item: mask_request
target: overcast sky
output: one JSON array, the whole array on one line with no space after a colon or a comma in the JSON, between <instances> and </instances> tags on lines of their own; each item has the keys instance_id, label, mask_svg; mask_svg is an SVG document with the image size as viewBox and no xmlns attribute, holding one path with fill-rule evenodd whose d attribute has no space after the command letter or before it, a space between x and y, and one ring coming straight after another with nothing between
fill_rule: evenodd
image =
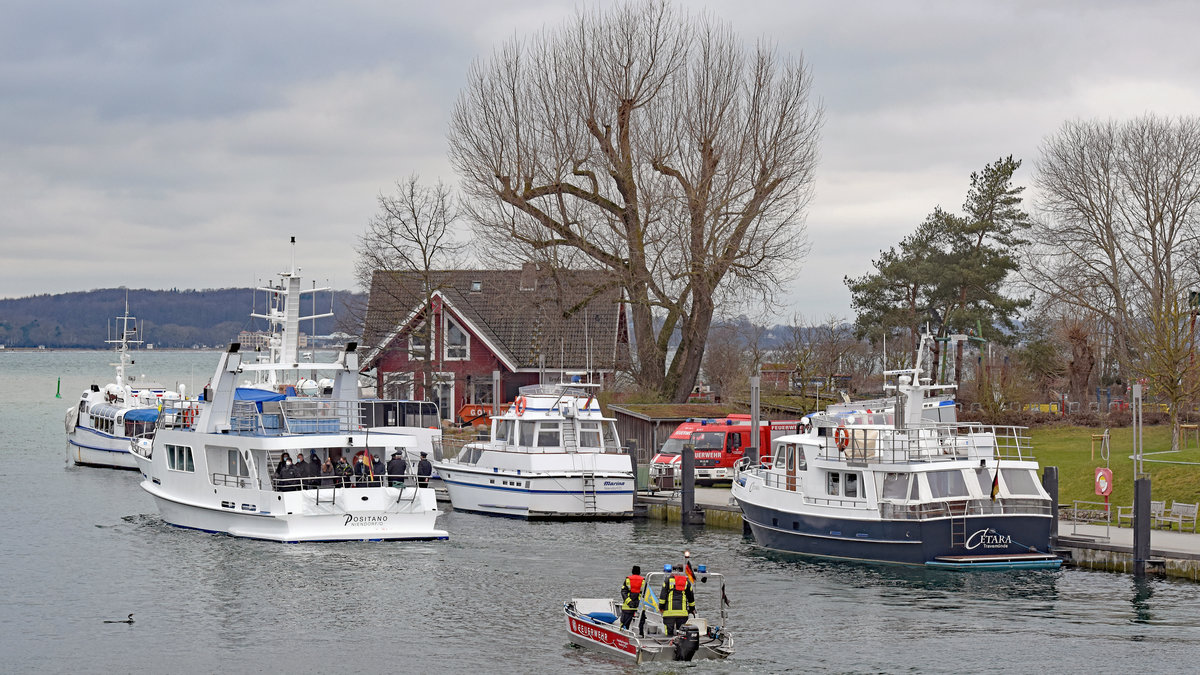
<instances>
[{"instance_id":1,"label":"overcast sky","mask_svg":"<svg viewBox=\"0 0 1200 675\"><path fill-rule=\"evenodd\" d=\"M297 258L307 277L351 289L355 239L376 209L377 196L414 171L427 181L457 181L446 159L446 123L470 62L512 37L557 24L576 10L573 2L81 2L7 1L0 12L0 298L98 288L211 288L250 285L288 267L288 236L298 237ZM1068 119L1124 119L1149 112L1170 116L1200 112L1200 50L1196 47L1200 4L1181 2L742 2L680 3L728 19L749 45L763 36L807 60L826 113L815 194L807 219L812 248L775 312L781 322L797 312L810 319L853 318L842 276L864 274L879 250L894 245L938 205L959 212L971 172L1009 153L1025 161L1015 180L1030 184L1040 142Z\"/></svg>"}]
</instances>

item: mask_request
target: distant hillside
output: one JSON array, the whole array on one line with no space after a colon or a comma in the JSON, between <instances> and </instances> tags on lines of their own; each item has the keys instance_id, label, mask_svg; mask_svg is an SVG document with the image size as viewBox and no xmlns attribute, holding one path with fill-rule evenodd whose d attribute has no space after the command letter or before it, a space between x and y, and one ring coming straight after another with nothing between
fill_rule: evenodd
<instances>
[{"instance_id":1,"label":"distant hillside","mask_svg":"<svg viewBox=\"0 0 1200 675\"><path fill-rule=\"evenodd\" d=\"M113 319L124 312L127 292L130 314L137 318L142 340L159 348L189 348L195 345L221 346L235 340L242 330L265 330L266 321L249 317L252 310L263 313L266 308L264 294L248 287L222 289L188 290L107 289L0 300L0 343L10 348L45 346L49 348L107 348L105 341L113 332ZM316 320L316 335L326 335L338 330L354 334L360 332L346 304L362 301L359 294L337 292L333 305L334 317ZM330 311L329 294L317 293L317 314ZM305 296L303 314L311 314L311 296ZM306 320L301 327L303 332L312 333L312 322Z\"/></svg>"}]
</instances>

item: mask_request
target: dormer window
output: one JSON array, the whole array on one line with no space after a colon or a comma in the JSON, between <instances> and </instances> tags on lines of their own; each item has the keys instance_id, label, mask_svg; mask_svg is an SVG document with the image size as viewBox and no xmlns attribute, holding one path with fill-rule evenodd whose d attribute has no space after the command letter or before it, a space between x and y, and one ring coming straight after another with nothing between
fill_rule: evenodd
<instances>
[{"instance_id":1,"label":"dormer window","mask_svg":"<svg viewBox=\"0 0 1200 675\"><path fill-rule=\"evenodd\" d=\"M482 290L482 281L475 280L470 282L470 291L474 293L481 292Z\"/></svg>"},{"instance_id":2,"label":"dormer window","mask_svg":"<svg viewBox=\"0 0 1200 675\"><path fill-rule=\"evenodd\" d=\"M446 316L445 323L445 359L450 360L464 360L469 358L469 342L467 333L458 323L448 316Z\"/></svg>"}]
</instances>

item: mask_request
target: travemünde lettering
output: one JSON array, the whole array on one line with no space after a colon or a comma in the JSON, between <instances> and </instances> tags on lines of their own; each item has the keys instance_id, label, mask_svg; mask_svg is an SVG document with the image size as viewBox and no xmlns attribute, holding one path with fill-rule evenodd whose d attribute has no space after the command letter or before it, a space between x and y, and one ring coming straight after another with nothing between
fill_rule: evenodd
<instances>
[{"instance_id":1,"label":"travem\u00fcnde lettering","mask_svg":"<svg viewBox=\"0 0 1200 675\"><path fill-rule=\"evenodd\" d=\"M386 523L388 519L388 515L374 516L358 516L348 513L345 517L344 526L363 526L380 525Z\"/></svg>"},{"instance_id":2,"label":"travem\u00fcnde lettering","mask_svg":"<svg viewBox=\"0 0 1200 675\"><path fill-rule=\"evenodd\" d=\"M995 533L989 529L982 529L971 534L966 541L965 548L972 549L982 546L984 548L1005 548L1012 544L1011 536Z\"/></svg>"}]
</instances>

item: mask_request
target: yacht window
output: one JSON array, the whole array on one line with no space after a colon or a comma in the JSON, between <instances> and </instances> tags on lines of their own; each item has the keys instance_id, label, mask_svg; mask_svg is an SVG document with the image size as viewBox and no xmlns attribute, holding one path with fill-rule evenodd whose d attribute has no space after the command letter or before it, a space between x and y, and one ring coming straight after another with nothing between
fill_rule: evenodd
<instances>
[{"instance_id":1,"label":"yacht window","mask_svg":"<svg viewBox=\"0 0 1200 675\"><path fill-rule=\"evenodd\" d=\"M910 488L909 499L912 501L920 501L919 492L920 494L919 485L919 481L915 479L915 475L910 483Z\"/></svg>"},{"instance_id":2,"label":"yacht window","mask_svg":"<svg viewBox=\"0 0 1200 675\"><path fill-rule=\"evenodd\" d=\"M602 425L604 448L616 449L618 445L616 430L614 422L603 422Z\"/></svg>"},{"instance_id":3,"label":"yacht window","mask_svg":"<svg viewBox=\"0 0 1200 675\"><path fill-rule=\"evenodd\" d=\"M805 471L807 468L805 452L803 445L796 445L797 471Z\"/></svg>"},{"instance_id":4,"label":"yacht window","mask_svg":"<svg viewBox=\"0 0 1200 675\"><path fill-rule=\"evenodd\" d=\"M827 485L827 493L831 496L837 496L841 494L840 486L841 480L841 474L836 472L831 472L828 474Z\"/></svg>"},{"instance_id":5,"label":"yacht window","mask_svg":"<svg viewBox=\"0 0 1200 675\"><path fill-rule=\"evenodd\" d=\"M519 423L519 446L529 447L534 445L535 422L523 421Z\"/></svg>"},{"instance_id":6,"label":"yacht window","mask_svg":"<svg viewBox=\"0 0 1200 675\"><path fill-rule=\"evenodd\" d=\"M510 420L504 419L498 419L496 423L495 440L501 442L508 444L512 444L512 435L514 423Z\"/></svg>"},{"instance_id":7,"label":"yacht window","mask_svg":"<svg viewBox=\"0 0 1200 675\"><path fill-rule=\"evenodd\" d=\"M1040 496L1040 492L1034 478L1034 473L1027 469L1017 469L1000 469L1003 482L1009 494L1018 495L1035 495ZM987 492L990 496L990 484Z\"/></svg>"},{"instance_id":8,"label":"yacht window","mask_svg":"<svg viewBox=\"0 0 1200 675\"><path fill-rule=\"evenodd\" d=\"M904 500L908 491L909 474L901 473L887 473L884 477L882 485L882 499Z\"/></svg>"},{"instance_id":9,"label":"yacht window","mask_svg":"<svg viewBox=\"0 0 1200 675\"><path fill-rule=\"evenodd\" d=\"M994 470L981 469L976 471L978 481L981 493L985 497L990 497L992 484L994 475Z\"/></svg>"},{"instance_id":10,"label":"yacht window","mask_svg":"<svg viewBox=\"0 0 1200 675\"><path fill-rule=\"evenodd\" d=\"M927 476L932 498L937 499L965 497L969 496L961 470L929 471Z\"/></svg>"},{"instance_id":11,"label":"yacht window","mask_svg":"<svg viewBox=\"0 0 1200 675\"><path fill-rule=\"evenodd\" d=\"M786 468L789 473L794 473L796 466L796 447L792 444L788 444L786 447Z\"/></svg>"},{"instance_id":12,"label":"yacht window","mask_svg":"<svg viewBox=\"0 0 1200 675\"><path fill-rule=\"evenodd\" d=\"M601 448L600 427L600 422L595 422L581 421L580 425L579 446L585 448Z\"/></svg>"},{"instance_id":13,"label":"yacht window","mask_svg":"<svg viewBox=\"0 0 1200 675\"><path fill-rule=\"evenodd\" d=\"M561 444L560 439L559 422L541 422L539 427L537 447L559 447Z\"/></svg>"},{"instance_id":14,"label":"yacht window","mask_svg":"<svg viewBox=\"0 0 1200 675\"><path fill-rule=\"evenodd\" d=\"M228 474L232 476L247 477L250 475L248 467L245 460L237 450L231 448L227 450L228 460Z\"/></svg>"},{"instance_id":15,"label":"yacht window","mask_svg":"<svg viewBox=\"0 0 1200 675\"><path fill-rule=\"evenodd\" d=\"M179 446L168 444L166 446L167 452L168 468L176 471L195 472L191 448L186 446Z\"/></svg>"},{"instance_id":16,"label":"yacht window","mask_svg":"<svg viewBox=\"0 0 1200 675\"><path fill-rule=\"evenodd\" d=\"M844 490L845 496L855 498L859 497L859 475L856 473L846 473L844 479Z\"/></svg>"}]
</instances>

